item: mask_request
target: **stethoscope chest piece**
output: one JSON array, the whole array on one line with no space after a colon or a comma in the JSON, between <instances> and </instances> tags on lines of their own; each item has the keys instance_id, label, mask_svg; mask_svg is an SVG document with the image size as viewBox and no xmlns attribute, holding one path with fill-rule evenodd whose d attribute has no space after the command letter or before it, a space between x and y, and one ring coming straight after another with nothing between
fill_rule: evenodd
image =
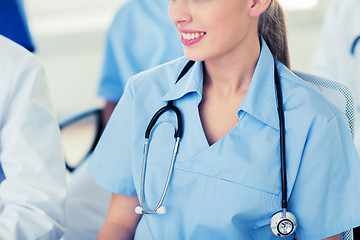
<instances>
[{"instance_id":1,"label":"stethoscope chest piece","mask_svg":"<svg viewBox=\"0 0 360 240\"><path fill-rule=\"evenodd\" d=\"M282 238L287 237L294 233L296 229L297 225L297 222L295 216L291 213L287 211L281 211L277 213L271 218L270 224L271 230L276 236L277 236Z\"/></svg>"}]
</instances>

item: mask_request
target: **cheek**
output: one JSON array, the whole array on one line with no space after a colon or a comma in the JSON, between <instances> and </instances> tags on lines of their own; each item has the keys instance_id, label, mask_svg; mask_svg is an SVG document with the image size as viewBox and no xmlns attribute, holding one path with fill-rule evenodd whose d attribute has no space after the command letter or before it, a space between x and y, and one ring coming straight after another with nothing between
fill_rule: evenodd
<instances>
[{"instance_id":1,"label":"cheek","mask_svg":"<svg viewBox=\"0 0 360 240\"><path fill-rule=\"evenodd\" d=\"M214 44L218 43L222 43L227 45L232 42L236 41L241 35L243 29L242 25L237 23L233 21L229 21L229 19L225 19L221 21L221 24L214 25L215 27L212 32L211 37L212 43Z\"/></svg>"},{"instance_id":2,"label":"cheek","mask_svg":"<svg viewBox=\"0 0 360 240\"><path fill-rule=\"evenodd\" d=\"M174 19L173 21L174 17L174 9L172 3L171 5L171 0L168 8L168 14L169 18L174 25Z\"/></svg>"}]
</instances>

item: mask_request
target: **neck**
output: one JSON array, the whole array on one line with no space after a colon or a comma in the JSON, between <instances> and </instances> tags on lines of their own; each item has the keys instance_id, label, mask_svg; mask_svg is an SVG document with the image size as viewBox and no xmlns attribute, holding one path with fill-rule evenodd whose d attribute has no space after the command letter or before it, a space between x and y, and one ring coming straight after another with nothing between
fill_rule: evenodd
<instances>
[{"instance_id":1,"label":"neck","mask_svg":"<svg viewBox=\"0 0 360 240\"><path fill-rule=\"evenodd\" d=\"M224 96L228 96L234 94L242 93L246 92L249 86L259 57L260 51L260 44L257 40L256 43L251 45L245 49L242 49L241 53L234 56L226 56L220 59L211 59L204 61L204 87L215 91L219 94Z\"/></svg>"}]
</instances>

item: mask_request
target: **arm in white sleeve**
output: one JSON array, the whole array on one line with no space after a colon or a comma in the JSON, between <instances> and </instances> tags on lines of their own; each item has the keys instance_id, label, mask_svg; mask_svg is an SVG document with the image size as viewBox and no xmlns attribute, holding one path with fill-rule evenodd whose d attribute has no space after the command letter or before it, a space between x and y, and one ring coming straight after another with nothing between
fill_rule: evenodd
<instances>
[{"instance_id":1,"label":"arm in white sleeve","mask_svg":"<svg viewBox=\"0 0 360 240\"><path fill-rule=\"evenodd\" d=\"M44 75L41 67L31 54L24 54L20 59L10 58L11 64L0 59L0 70L8 63L8 69L2 69L8 73L0 75L10 78L0 80L10 82L7 88L1 87L0 108L0 161L6 178L0 185L0 239L58 239L63 235L65 228L65 206L66 190L64 160L57 120L52 111L49 94L45 81Z\"/></svg>"}]
</instances>

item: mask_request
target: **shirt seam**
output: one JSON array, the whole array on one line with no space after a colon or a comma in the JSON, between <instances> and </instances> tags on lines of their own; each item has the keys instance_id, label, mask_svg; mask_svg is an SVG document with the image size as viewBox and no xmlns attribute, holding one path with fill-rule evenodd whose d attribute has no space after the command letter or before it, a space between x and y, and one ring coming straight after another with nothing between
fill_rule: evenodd
<instances>
[{"instance_id":1,"label":"shirt seam","mask_svg":"<svg viewBox=\"0 0 360 240\"><path fill-rule=\"evenodd\" d=\"M308 139L314 136L324 128L328 126L334 119L337 119L335 118L341 114L337 113L334 113L334 115L329 119L321 126L315 131L308 136L307 139Z\"/></svg>"},{"instance_id":2,"label":"shirt seam","mask_svg":"<svg viewBox=\"0 0 360 240\"><path fill-rule=\"evenodd\" d=\"M215 179L222 180L227 182L232 183L243 186L249 188L269 194L274 196L278 196L281 194L262 189L244 184L237 181L234 181L220 177L213 176L208 174L197 171L190 170L174 166L174 169L184 172L192 173L197 174ZM152 165L156 165L165 167L169 167L165 164L157 163L152 163ZM138 163L142 163L142 161L134 160L133 161Z\"/></svg>"}]
</instances>

